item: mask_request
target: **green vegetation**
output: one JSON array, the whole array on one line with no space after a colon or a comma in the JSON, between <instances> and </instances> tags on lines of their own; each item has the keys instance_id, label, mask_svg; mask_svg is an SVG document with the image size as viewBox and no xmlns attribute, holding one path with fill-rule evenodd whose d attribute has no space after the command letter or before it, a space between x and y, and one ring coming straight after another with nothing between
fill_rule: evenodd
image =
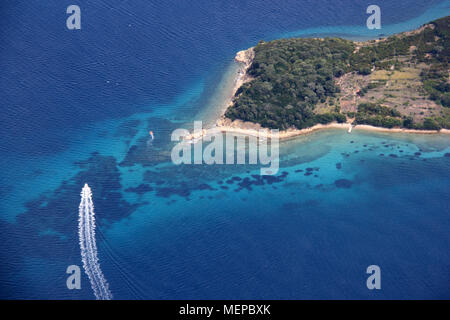
<instances>
[{"instance_id":1,"label":"green vegetation","mask_svg":"<svg viewBox=\"0 0 450 320\"><path fill-rule=\"evenodd\" d=\"M423 123L414 123L413 117L407 117L403 116L397 111L388 107L373 103L363 103L358 106L358 111L355 116L355 124L364 124L388 128L399 127L403 127L408 129L429 130L439 130L442 128L450 129L450 112L446 112L446 116L441 117L427 118L424 119Z\"/></svg>"},{"instance_id":2,"label":"green vegetation","mask_svg":"<svg viewBox=\"0 0 450 320\"><path fill-rule=\"evenodd\" d=\"M419 31L390 37L380 42L371 41L362 44L347 40L335 38L315 39L285 39L268 42L259 42L255 49L255 58L247 73L255 79L243 85L238 91L234 99L234 105L227 110L225 115L232 120L239 119L260 124L264 127L283 129L294 127L300 129L312 126L317 123L346 122L346 116L340 112L340 87L335 80L351 72L362 75L370 75L374 69L381 73L390 70L420 64L425 66L420 74L399 73L403 78L414 77L423 82L423 95L428 95L430 99L443 106L450 107L449 63L449 30L450 16L432 22L431 26ZM374 104L361 104L356 114L356 122L386 127L402 126L410 128L426 128L450 127L450 116L448 112L437 117L423 119L423 123L415 123L408 114L402 115L393 109L381 106L379 102ZM382 91L387 80L380 79L360 89L358 94L361 98L370 90L381 87ZM396 98L396 95L385 92L386 98ZM320 112L316 108L319 104L323 106Z\"/></svg>"},{"instance_id":3,"label":"green vegetation","mask_svg":"<svg viewBox=\"0 0 450 320\"><path fill-rule=\"evenodd\" d=\"M355 118L356 124L366 124L374 126L384 127L389 128L398 127L402 126L403 122L401 116L399 112L391 108L372 103L366 103L358 105L358 111Z\"/></svg>"},{"instance_id":4,"label":"green vegetation","mask_svg":"<svg viewBox=\"0 0 450 320\"><path fill-rule=\"evenodd\" d=\"M450 107L450 85L448 81L448 70L443 70L441 65L433 65L428 72L421 73L421 79L424 85L425 89L429 95L431 100L433 100L441 104L445 107Z\"/></svg>"},{"instance_id":5,"label":"green vegetation","mask_svg":"<svg viewBox=\"0 0 450 320\"><path fill-rule=\"evenodd\" d=\"M424 32L424 37L427 37L427 41L423 45L424 49L422 51L428 51L428 57L426 53L421 56L422 60L427 62L431 65L428 71L420 74L425 89L431 97L429 98L441 104L445 107L450 107L450 97L449 70L450 48L449 42L450 40L450 21L449 16L432 22L435 27L434 30Z\"/></svg>"},{"instance_id":6,"label":"green vegetation","mask_svg":"<svg viewBox=\"0 0 450 320\"><path fill-rule=\"evenodd\" d=\"M325 102L327 98L336 96L340 89L334 84L334 78L343 75L347 70L350 56L355 47L352 41L326 38L328 39L286 39L269 42L260 42L255 48L255 59L248 72L255 80L243 85L238 91L234 106L227 110L226 116L232 120L237 119L259 123L265 127L284 129L293 126L300 128L308 127L318 123L326 123L336 120L337 114L332 113L317 115L313 112L315 105L320 102Z\"/></svg>"}]
</instances>

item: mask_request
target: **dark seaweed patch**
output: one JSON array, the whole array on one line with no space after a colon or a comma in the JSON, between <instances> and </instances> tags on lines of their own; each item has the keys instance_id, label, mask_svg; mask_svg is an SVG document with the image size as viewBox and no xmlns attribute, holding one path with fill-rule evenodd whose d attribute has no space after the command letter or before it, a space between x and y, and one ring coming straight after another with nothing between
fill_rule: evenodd
<instances>
[{"instance_id":1,"label":"dark seaweed patch","mask_svg":"<svg viewBox=\"0 0 450 320\"><path fill-rule=\"evenodd\" d=\"M397 158L399 157L395 154L389 154L389 157L396 158Z\"/></svg>"},{"instance_id":2,"label":"dark seaweed patch","mask_svg":"<svg viewBox=\"0 0 450 320\"><path fill-rule=\"evenodd\" d=\"M340 179L335 181L335 184L337 188L344 188L346 189L351 188L351 187L353 183L352 181L345 179Z\"/></svg>"},{"instance_id":3,"label":"dark seaweed patch","mask_svg":"<svg viewBox=\"0 0 450 320\"><path fill-rule=\"evenodd\" d=\"M252 190L251 185L252 185L251 180L247 177L246 177L242 180L243 181L239 183L240 188L236 189L236 191L239 191L241 189L246 189L250 191Z\"/></svg>"},{"instance_id":4,"label":"dark seaweed patch","mask_svg":"<svg viewBox=\"0 0 450 320\"><path fill-rule=\"evenodd\" d=\"M147 162L147 158L145 145L141 144L137 145L134 145L130 147L125 158L120 164L120 166L124 167L128 167L133 166L138 163L145 163Z\"/></svg>"},{"instance_id":5,"label":"dark seaweed patch","mask_svg":"<svg viewBox=\"0 0 450 320\"><path fill-rule=\"evenodd\" d=\"M239 183L238 184L239 188L235 189L235 191L239 191L243 189L246 189L250 191L252 190L252 186L262 186L266 184L270 185L284 181L284 179L288 174L287 172L283 172L282 174L277 176L267 175L262 176L260 175L251 175L252 180L250 177L246 177Z\"/></svg>"},{"instance_id":6,"label":"dark seaweed patch","mask_svg":"<svg viewBox=\"0 0 450 320\"><path fill-rule=\"evenodd\" d=\"M132 187L125 189L126 192L130 192L135 193L139 195L142 195L148 192L154 191L153 190L153 189L150 185L146 184L140 184L140 185L136 187Z\"/></svg>"},{"instance_id":7,"label":"dark seaweed patch","mask_svg":"<svg viewBox=\"0 0 450 320\"><path fill-rule=\"evenodd\" d=\"M281 176L263 176L263 180L267 181L265 182L269 184L270 184L282 182L284 177L286 177L283 175Z\"/></svg>"},{"instance_id":8,"label":"dark seaweed patch","mask_svg":"<svg viewBox=\"0 0 450 320\"><path fill-rule=\"evenodd\" d=\"M201 184L199 184L196 188L196 190L215 190L215 189L208 185L209 184L203 183Z\"/></svg>"}]
</instances>

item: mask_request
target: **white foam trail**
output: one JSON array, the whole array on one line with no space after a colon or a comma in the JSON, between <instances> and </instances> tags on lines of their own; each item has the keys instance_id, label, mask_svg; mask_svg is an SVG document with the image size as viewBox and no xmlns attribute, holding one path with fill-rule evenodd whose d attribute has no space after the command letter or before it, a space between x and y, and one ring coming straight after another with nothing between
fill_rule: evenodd
<instances>
[{"instance_id":1,"label":"white foam trail","mask_svg":"<svg viewBox=\"0 0 450 320\"><path fill-rule=\"evenodd\" d=\"M81 200L79 208L79 240L83 265L85 272L89 278L93 290L97 300L108 300L112 299L112 295L109 289L109 286L101 270L97 255L97 249L95 237L95 216L91 190L88 184L85 184L81 192Z\"/></svg>"}]
</instances>

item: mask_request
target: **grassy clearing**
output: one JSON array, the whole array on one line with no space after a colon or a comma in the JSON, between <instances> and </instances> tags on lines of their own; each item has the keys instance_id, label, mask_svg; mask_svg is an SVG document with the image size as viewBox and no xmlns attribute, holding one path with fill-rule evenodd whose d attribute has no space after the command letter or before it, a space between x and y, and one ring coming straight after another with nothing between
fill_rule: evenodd
<instances>
[{"instance_id":1,"label":"grassy clearing","mask_svg":"<svg viewBox=\"0 0 450 320\"><path fill-rule=\"evenodd\" d=\"M371 80L375 81L382 80L388 81L389 80L414 80L418 79L420 73L420 69L409 68L405 68L405 70L403 71L392 71L380 70L374 71L371 75Z\"/></svg>"}]
</instances>

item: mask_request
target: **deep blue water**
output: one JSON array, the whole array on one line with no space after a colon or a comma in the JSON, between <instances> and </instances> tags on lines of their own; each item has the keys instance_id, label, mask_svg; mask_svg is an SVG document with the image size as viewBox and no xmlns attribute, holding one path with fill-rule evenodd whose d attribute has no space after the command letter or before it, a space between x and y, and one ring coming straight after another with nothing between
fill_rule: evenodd
<instances>
[{"instance_id":1,"label":"deep blue water","mask_svg":"<svg viewBox=\"0 0 450 320\"><path fill-rule=\"evenodd\" d=\"M332 131L317 133L281 144L281 169L276 179L259 181L259 168L240 166L174 166L169 163L170 132L192 121L215 101L210 100L224 81L236 51L252 46L259 40L298 35L341 34L351 38L368 38L413 29L428 21L449 14L449 1L380 1L383 29L369 32L364 28L369 1L283 1L283 6L275 1L78 1L82 14L82 31L70 31L65 28L65 10L71 1L8 1L0 4L0 154L0 195L2 200L0 208L0 298L94 299L88 279L83 274L82 289L69 291L65 286L67 265L81 265L77 228L79 193L85 181L92 187L97 218L100 263L115 298L186 299L239 298L291 299L376 298L450 298L450 195L450 140L447 135L418 136ZM370 291L365 287L367 265L378 264L382 271L382 291ZM149 146L147 130L154 130L157 139Z\"/></svg>"}]
</instances>

